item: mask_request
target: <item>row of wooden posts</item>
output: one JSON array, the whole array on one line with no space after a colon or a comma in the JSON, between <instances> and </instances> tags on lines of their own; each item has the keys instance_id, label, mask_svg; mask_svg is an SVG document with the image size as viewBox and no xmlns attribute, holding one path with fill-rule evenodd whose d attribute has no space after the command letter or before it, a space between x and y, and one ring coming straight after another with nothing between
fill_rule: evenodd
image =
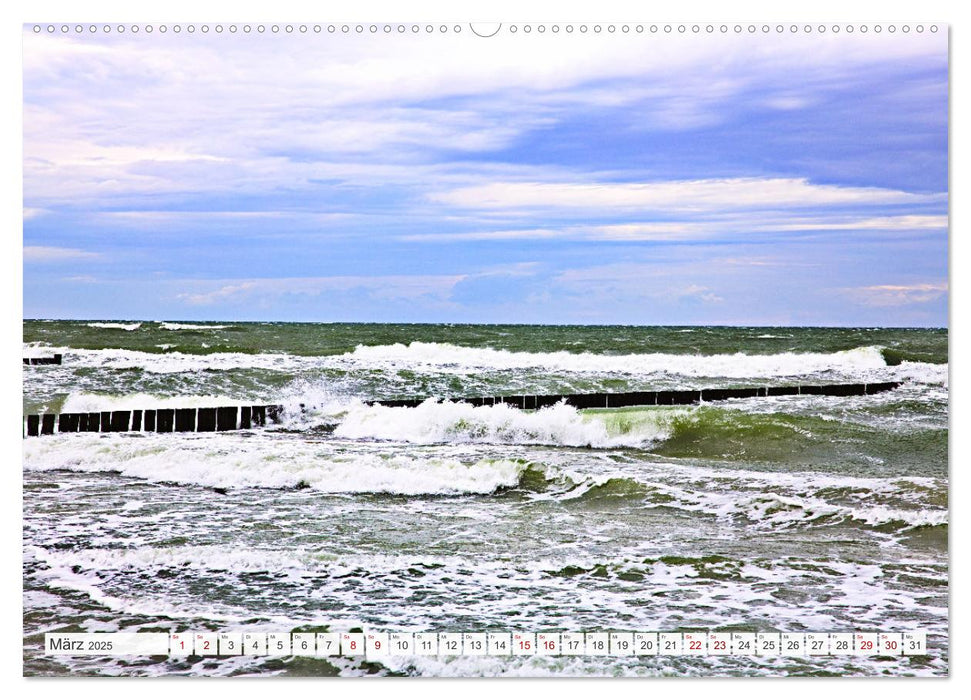
<instances>
[{"instance_id":1,"label":"row of wooden posts","mask_svg":"<svg viewBox=\"0 0 971 700\"><path fill-rule=\"evenodd\" d=\"M280 423L284 408L280 405L254 405L207 408L177 408L27 415L25 422L25 434L29 436L82 432L213 432L243 430L265 426L267 422ZM900 386L900 382L731 388L692 390L542 395L514 395L490 397L453 398L447 400L479 406L506 404L525 410L536 410L562 402L579 409L664 405L686 405L739 398L802 395L852 396L873 394L891 390ZM369 403L390 407L416 407L428 399L376 400Z\"/></svg>"},{"instance_id":2,"label":"row of wooden posts","mask_svg":"<svg viewBox=\"0 0 971 700\"><path fill-rule=\"evenodd\" d=\"M255 406L205 408L180 408L74 413L28 415L26 429L27 436L46 435L56 432L156 432L160 433L179 432L209 432L239 430L265 426L268 419L272 422L278 422L282 407L277 405L259 405Z\"/></svg>"},{"instance_id":3,"label":"row of wooden posts","mask_svg":"<svg viewBox=\"0 0 971 700\"><path fill-rule=\"evenodd\" d=\"M62 354L54 354L53 356L47 357L23 357L23 365L61 365L63 356Z\"/></svg>"}]
</instances>

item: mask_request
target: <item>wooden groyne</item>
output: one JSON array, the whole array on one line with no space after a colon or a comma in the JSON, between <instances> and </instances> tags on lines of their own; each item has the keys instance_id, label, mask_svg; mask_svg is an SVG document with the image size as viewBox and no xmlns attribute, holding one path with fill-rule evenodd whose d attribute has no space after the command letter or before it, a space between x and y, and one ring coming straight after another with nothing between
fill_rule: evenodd
<instances>
[{"instance_id":1,"label":"wooden groyne","mask_svg":"<svg viewBox=\"0 0 971 700\"><path fill-rule=\"evenodd\" d=\"M178 408L75 413L28 415L26 419L26 435L31 436L70 432L151 432L160 433L183 432L209 432L242 430L265 426L268 420L278 424L284 407L277 405L258 405L209 408Z\"/></svg>"},{"instance_id":2,"label":"wooden groyne","mask_svg":"<svg viewBox=\"0 0 971 700\"><path fill-rule=\"evenodd\" d=\"M23 365L62 365L62 354L54 354L53 356L47 357L23 357Z\"/></svg>"},{"instance_id":3,"label":"wooden groyne","mask_svg":"<svg viewBox=\"0 0 971 700\"><path fill-rule=\"evenodd\" d=\"M217 432L250 429L280 422L285 409L281 404L206 408L179 408L29 415L25 416L25 434L29 436L82 432L149 432L154 433ZM523 410L535 410L562 402L579 409L666 405L686 405L740 398L800 395L851 396L875 394L898 388L902 382L761 387L608 393L538 395L515 395L488 397L452 398L446 400L480 406L507 404ZM428 398L372 401L368 403L389 407L416 407Z\"/></svg>"},{"instance_id":4,"label":"wooden groyne","mask_svg":"<svg viewBox=\"0 0 971 700\"><path fill-rule=\"evenodd\" d=\"M541 395L512 395L491 397L453 398L448 400L472 404L476 406L503 404L509 404L524 410L534 410L554 405L561 401L578 409L665 405L686 405L739 398L797 395L853 396L874 394L894 389L900 386L900 382L872 383L732 388L689 390ZM408 399L377 401L372 403L392 407L416 407L426 399Z\"/></svg>"}]
</instances>

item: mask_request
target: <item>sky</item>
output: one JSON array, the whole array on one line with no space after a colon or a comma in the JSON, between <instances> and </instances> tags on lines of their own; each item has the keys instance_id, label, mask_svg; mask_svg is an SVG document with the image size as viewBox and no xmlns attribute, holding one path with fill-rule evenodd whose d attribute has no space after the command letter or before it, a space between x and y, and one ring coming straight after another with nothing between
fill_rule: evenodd
<instances>
[{"instance_id":1,"label":"sky","mask_svg":"<svg viewBox=\"0 0 971 700\"><path fill-rule=\"evenodd\" d=\"M24 33L24 318L542 323L914 326L948 325L948 70L946 33L741 33L593 33L509 30L482 39L469 31L384 33L380 24L376 33L228 33L35 33Z\"/></svg>"}]
</instances>

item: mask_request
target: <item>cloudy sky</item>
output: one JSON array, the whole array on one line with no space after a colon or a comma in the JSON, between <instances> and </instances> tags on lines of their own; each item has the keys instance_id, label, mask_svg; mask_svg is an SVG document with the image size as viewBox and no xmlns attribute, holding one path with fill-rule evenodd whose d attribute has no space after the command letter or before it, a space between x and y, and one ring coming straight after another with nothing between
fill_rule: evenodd
<instances>
[{"instance_id":1,"label":"cloudy sky","mask_svg":"<svg viewBox=\"0 0 971 700\"><path fill-rule=\"evenodd\" d=\"M24 313L27 318L802 325L947 325L947 39L945 33L730 35L510 33L479 39L466 29L460 33L242 35L238 34L24 34Z\"/></svg>"}]
</instances>

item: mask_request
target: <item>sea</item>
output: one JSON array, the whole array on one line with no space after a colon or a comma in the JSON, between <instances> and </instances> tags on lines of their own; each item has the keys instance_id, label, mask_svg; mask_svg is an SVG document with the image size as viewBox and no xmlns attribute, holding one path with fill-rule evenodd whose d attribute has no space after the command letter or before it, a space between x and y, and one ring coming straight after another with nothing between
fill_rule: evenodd
<instances>
[{"instance_id":1,"label":"sea","mask_svg":"<svg viewBox=\"0 0 971 700\"><path fill-rule=\"evenodd\" d=\"M946 329L760 327L676 327L28 320L23 323L23 356L63 355L62 366L23 366L23 414L263 404L283 405L282 422L243 431L199 434L79 433L23 438L23 671L29 676L880 676L945 676L949 673L948 460L948 333ZM926 655L887 657L568 656L329 658L277 657L51 657L42 653L45 632L221 631L358 632L577 632L632 631L927 632ZM692 405L579 410L563 403L528 412L507 404L476 406L448 401L460 397L871 382L902 381L893 391L863 396L775 395ZM414 408L375 406L373 399L427 398Z\"/></svg>"}]
</instances>

